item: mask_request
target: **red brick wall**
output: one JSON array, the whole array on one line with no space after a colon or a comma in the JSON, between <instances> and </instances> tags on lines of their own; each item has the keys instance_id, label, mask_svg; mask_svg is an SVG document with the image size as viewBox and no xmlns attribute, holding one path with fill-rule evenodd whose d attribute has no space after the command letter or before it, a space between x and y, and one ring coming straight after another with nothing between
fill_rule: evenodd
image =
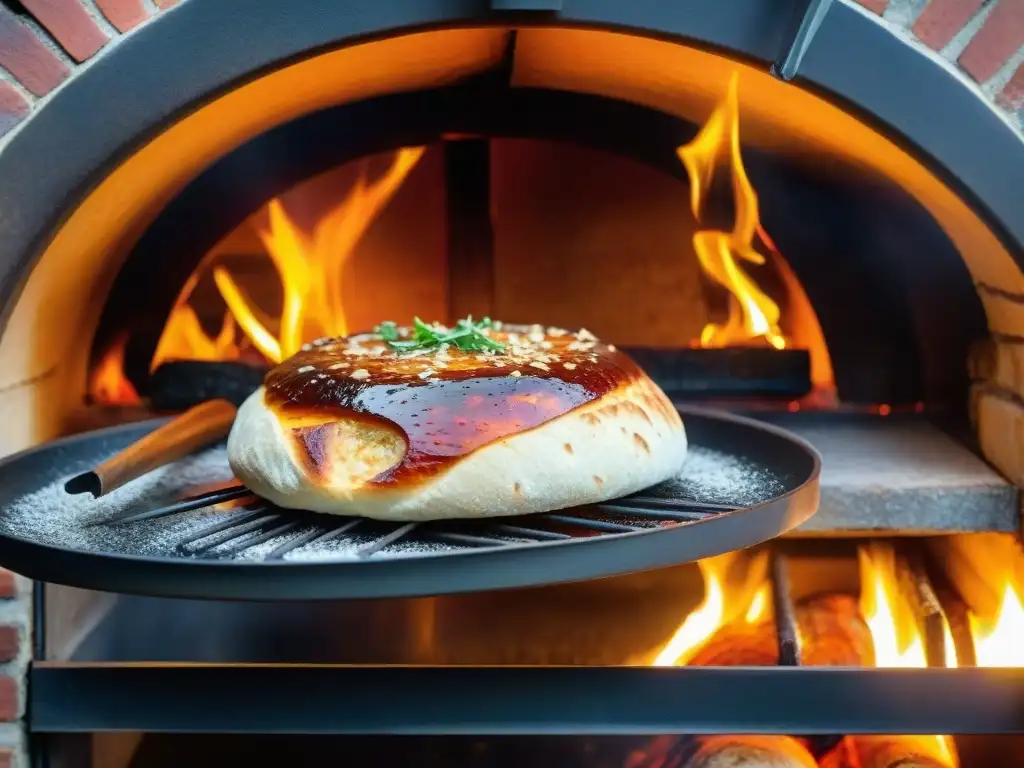
<instances>
[{"instance_id":1,"label":"red brick wall","mask_svg":"<svg viewBox=\"0 0 1024 768\"><path fill-rule=\"evenodd\" d=\"M926 4L915 0L855 0L861 5L948 60L979 85L985 94L1024 125L1024 0L927 0Z\"/></svg>"},{"instance_id":2,"label":"red brick wall","mask_svg":"<svg viewBox=\"0 0 1024 768\"><path fill-rule=\"evenodd\" d=\"M28 13L20 16L0 3L0 138L29 115L38 100L64 81L77 66L102 53L120 37L176 4L177 0L21 0ZM859 4L917 39L920 43L944 55L981 86L985 95L1024 124L1024 0L899 0L847 0Z\"/></svg>"}]
</instances>

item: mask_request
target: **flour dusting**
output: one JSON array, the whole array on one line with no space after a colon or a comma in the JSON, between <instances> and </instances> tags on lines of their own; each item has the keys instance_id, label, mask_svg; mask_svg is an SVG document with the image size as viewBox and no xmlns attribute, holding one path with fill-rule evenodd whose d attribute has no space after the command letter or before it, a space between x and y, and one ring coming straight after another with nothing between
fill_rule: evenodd
<instances>
[{"instance_id":1,"label":"flour dusting","mask_svg":"<svg viewBox=\"0 0 1024 768\"><path fill-rule=\"evenodd\" d=\"M72 495L63 490L67 476L16 499L0 515L0 532L53 546L104 553L181 558L210 558L257 562L273 554L287 561L318 562L413 557L466 548L430 535L430 523L374 552L363 551L393 528L366 520L340 536L329 533L346 520L269 508L261 500L242 499L161 518L111 525L90 524L159 507L205 492L235 484L223 444L163 467L97 500L86 494ZM691 444L683 470L678 476L644 492L644 496L745 506L766 501L788 490L788 478L781 478L747 460ZM204 533L219 523L263 509L266 521L241 537L225 532ZM658 521L638 516L632 520L627 517L608 518L642 527L658 526ZM457 523L467 535L482 531L488 522ZM277 532L298 514L304 515L298 525ZM529 526L529 518L521 518L517 523ZM516 539L500 537L511 544Z\"/></svg>"}]
</instances>

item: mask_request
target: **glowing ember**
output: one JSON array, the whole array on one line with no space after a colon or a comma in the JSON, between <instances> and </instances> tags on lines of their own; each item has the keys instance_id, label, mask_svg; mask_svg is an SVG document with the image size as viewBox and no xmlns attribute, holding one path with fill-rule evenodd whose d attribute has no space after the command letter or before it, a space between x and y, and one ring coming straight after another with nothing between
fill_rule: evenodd
<instances>
[{"instance_id":1,"label":"glowing ember","mask_svg":"<svg viewBox=\"0 0 1024 768\"><path fill-rule=\"evenodd\" d=\"M779 325L780 309L743 270L737 259L760 265L766 259L752 247L760 232L770 242L760 225L757 195L746 174L740 150L738 103L738 74L733 74L724 101L720 102L697 136L688 144L678 148L677 153L687 171L691 186L691 208L698 222L702 220L703 208L718 164L723 154L728 154L735 208L735 222L732 230L700 229L693 237L693 245L701 265L707 275L730 293L728 317L724 324L709 323L703 329L700 339L701 347L721 347L761 339L780 350L787 346Z\"/></svg>"},{"instance_id":2,"label":"glowing ember","mask_svg":"<svg viewBox=\"0 0 1024 768\"><path fill-rule=\"evenodd\" d=\"M869 627L874 645L876 666L894 668L925 668L927 664L923 641L908 605L899 593L895 554L890 544L873 542L858 549L861 574L861 613ZM923 736L903 737L915 739L917 748L950 766L958 765L954 743L950 736ZM951 637L946 644L952 646Z\"/></svg>"}]
</instances>

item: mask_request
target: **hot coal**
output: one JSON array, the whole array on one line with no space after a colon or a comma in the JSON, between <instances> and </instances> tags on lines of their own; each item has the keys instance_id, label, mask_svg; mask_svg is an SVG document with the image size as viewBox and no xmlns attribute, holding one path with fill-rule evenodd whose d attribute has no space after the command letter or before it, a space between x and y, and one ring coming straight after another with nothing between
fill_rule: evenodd
<instances>
[{"instance_id":1,"label":"hot coal","mask_svg":"<svg viewBox=\"0 0 1024 768\"><path fill-rule=\"evenodd\" d=\"M752 347L732 347L711 349L695 348L668 349L644 347L624 347L623 351L630 355L670 397L703 398L728 397L770 397L799 398L809 393L812 388L809 351L802 349L783 349Z\"/></svg>"},{"instance_id":2,"label":"hot coal","mask_svg":"<svg viewBox=\"0 0 1024 768\"><path fill-rule=\"evenodd\" d=\"M262 384L267 368L246 363L203 361L173 361L163 363L155 370L149 379L144 393L148 398L153 408L158 411L176 411L185 410L207 401L217 399L227 400L237 407Z\"/></svg>"}]
</instances>

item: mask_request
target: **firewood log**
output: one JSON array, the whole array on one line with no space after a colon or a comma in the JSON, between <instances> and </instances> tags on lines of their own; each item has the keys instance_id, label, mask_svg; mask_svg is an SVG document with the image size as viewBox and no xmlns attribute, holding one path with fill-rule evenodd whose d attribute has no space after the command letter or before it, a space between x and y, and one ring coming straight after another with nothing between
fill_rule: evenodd
<instances>
[{"instance_id":1,"label":"firewood log","mask_svg":"<svg viewBox=\"0 0 1024 768\"><path fill-rule=\"evenodd\" d=\"M817 763L804 746L791 737L756 735L710 735L706 736L658 737L642 750L634 753L627 761L626 768L817 768Z\"/></svg>"},{"instance_id":2,"label":"firewood log","mask_svg":"<svg viewBox=\"0 0 1024 768\"><path fill-rule=\"evenodd\" d=\"M959 764L955 756L950 759L942 754L936 736L915 736L885 735L881 736L859 736L847 737L840 746L821 760L821 768L954 768Z\"/></svg>"},{"instance_id":3,"label":"firewood log","mask_svg":"<svg viewBox=\"0 0 1024 768\"><path fill-rule=\"evenodd\" d=\"M872 665L874 661L873 645L869 629L860 614L856 598L847 595L829 594L804 599L796 607L796 617L802 649L802 663L807 666L857 666ZM697 666L773 666L779 662L774 619L751 624L735 622L720 629L691 660L690 664Z\"/></svg>"}]
</instances>

